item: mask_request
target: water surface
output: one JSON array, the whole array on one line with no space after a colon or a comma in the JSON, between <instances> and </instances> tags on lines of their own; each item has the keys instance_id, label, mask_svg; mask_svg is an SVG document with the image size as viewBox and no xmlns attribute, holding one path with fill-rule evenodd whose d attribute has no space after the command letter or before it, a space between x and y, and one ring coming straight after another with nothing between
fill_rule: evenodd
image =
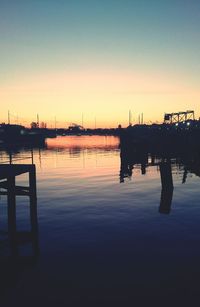
<instances>
[{"instance_id":1,"label":"water surface","mask_svg":"<svg viewBox=\"0 0 200 307\"><path fill-rule=\"evenodd\" d=\"M32 151L37 170L37 196L39 235L39 254L32 263L25 263L23 257L32 253L31 247L25 244L20 249L21 263L6 262L10 269L6 271L5 304L12 306L17 301L20 306L42 306L46 304L53 306L80 306L90 304L94 306L128 305L147 306L150 302L164 306L170 303L186 305L199 299L200 260L200 195L199 191L200 181L196 171L188 169L184 179L186 166L172 161L173 189L164 190L161 184L160 165L152 162L150 156L145 164L146 173L142 175L141 164L135 164L131 173L122 172L119 143L118 138L102 136L70 136L48 139L45 147ZM7 224L7 204L6 197L2 196L0 202L1 259L10 259L9 248L5 247ZM30 228L28 201L26 197L17 197L17 230L22 231ZM30 151L21 149L13 154L13 160L21 158L17 163L30 163ZM19 184L27 184L27 176L19 176L18 180ZM1 162L8 158L8 152L1 152ZM166 202L163 209L163 199L168 198L166 211Z\"/></svg>"}]
</instances>

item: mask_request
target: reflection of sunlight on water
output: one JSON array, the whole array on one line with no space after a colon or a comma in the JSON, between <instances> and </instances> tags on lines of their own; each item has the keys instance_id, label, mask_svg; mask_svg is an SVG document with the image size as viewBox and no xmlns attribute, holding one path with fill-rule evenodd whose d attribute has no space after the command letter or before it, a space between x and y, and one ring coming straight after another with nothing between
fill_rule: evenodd
<instances>
[{"instance_id":1,"label":"reflection of sunlight on water","mask_svg":"<svg viewBox=\"0 0 200 307\"><path fill-rule=\"evenodd\" d=\"M119 139L118 137L110 136L69 136L67 137L58 137L54 139L48 139L47 143L47 147L50 149L55 149L53 148L62 149L69 149L69 152L76 155L76 154L80 153L81 150L85 148L93 150L97 149L110 150L115 149L119 144Z\"/></svg>"}]
</instances>

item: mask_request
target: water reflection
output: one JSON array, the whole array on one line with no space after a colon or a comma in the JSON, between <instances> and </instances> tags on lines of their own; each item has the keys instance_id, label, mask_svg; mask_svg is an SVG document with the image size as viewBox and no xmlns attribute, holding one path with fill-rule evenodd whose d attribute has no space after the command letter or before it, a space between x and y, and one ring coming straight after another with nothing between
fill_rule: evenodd
<instances>
[{"instance_id":1,"label":"water reflection","mask_svg":"<svg viewBox=\"0 0 200 307\"><path fill-rule=\"evenodd\" d=\"M104 151L111 151L116 149L119 145L119 138L114 136L70 136L66 137L58 137L55 139L48 139L47 144L47 148L50 150L56 150L61 149L66 151L71 150L76 150L78 147L79 151L81 151L86 150L84 149L95 151L103 150Z\"/></svg>"},{"instance_id":2,"label":"water reflection","mask_svg":"<svg viewBox=\"0 0 200 307\"><path fill-rule=\"evenodd\" d=\"M200 250L199 246L200 234L199 218L200 214L199 199L199 185L200 161L198 152L194 152L162 156L155 151L149 152L137 149L119 148L119 139L110 137L71 137L47 140L45 148L33 148L33 156L37 169L37 178L39 211L38 216L40 228L40 251L38 241L36 197L29 196L32 203L30 214L30 231L21 232L17 226L27 226L23 209L28 206L23 197L17 205L13 192L6 200L10 201L9 224L6 249L7 254L1 257L2 275L8 280L5 284L12 299L12 303L22 300L25 307L29 301L34 307L40 302L47 302L60 306L79 306L93 295L94 302L93 306L97 305L97 298L101 297L103 306L112 293L111 301L123 305L126 298L138 299L137 304L143 298L147 307L150 298L161 296L161 303L168 297L175 296L179 299L186 288L192 293L193 289L198 292ZM13 153L12 161L28 156L28 151L23 149ZM24 254L22 246L29 245L28 253ZM9 157L3 151L0 155L4 161ZM24 178L20 182L23 187L22 193L26 192ZM10 286L11 280L16 290L14 296ZM7 193L5 183L1 188L1 192ZM17 216L14 208L22 208ZM5 197L1 199L1 204L5 204ZM173 214L166 216L170 211L173 207ZM2 229L2 213L0 219Z\"/></svg>"},{"instance_id":3,"label":"water reflection","mask_svg":"<svg viewBox=\"0 0 200 307\"><path fill-rule=\"evenodd\" d=\"M184 169L183 173L182 182L183 184L186 183L188 173L193 174L200 177L200 154L198 151L186 152L181 154L173 153L167 156L159 154L155 152L151 153L136 147L134 149L122 146L120 153L121 164L120 169L120 183L124 183L126 178L134 178L134 169L139 166L141 171L141 175L145 175L148 167L156 166L157 170L160 174L161 182L161 198L160 203L159 212L167 214L170 213L173 195L174 186L173 185L173 179L172 170L180 170Z\"/></svg>"},{"instance_id":4,"label":"water reflection","mask_svg":"<svg viewBox=\"0 0 200 307\"><path fill-rule=\"evenodd\" d=\"M173 180L173 173L177 172L182 175L182 183L187 183L188 174L194 174L200 177L200 156L198 151L186 151L182 153L168 153L165 155L157 152L155 147L150 153L141 148L134 148L121 146L119 152L119 140L117 137L95 136L71 136L67 137L59 137L55 139L48 139L44 147L36 148L32 148L36 161L41 170L43 162L48 173L54 164L55 169L59 170L59 176L64 176L69 170L81 179L83 176L88 177L92 176L94 164L90 164L95 160L95 168L99 170L94 176L102 176L107 174L103 171L103 167L98 167L98 160L101 154L105 157L109 155L113 157L112 161L116 167L117 156L120 155L120 172L119 179L120 183L126 183L126 179L132 179L134 185L134 177L138 175L139 168L141 175L145 175L149 169L152 174L156 171L159 175L161 186L161 193L159 211L161 213L170 213L171 209L174 189ZM10 161L27 156L28 149L1 151L0 156L4 161L6 156ZM54 163L52 163L52 157L54 157ZM103 159L104 164L107 159ZM157 187L160 188L160 183ZM61 168L63 171L61 174ZM148 177L146 180L150 180ZM48 182L48 177L46 181Z\"/></svg>"},{"instance_id":5,"label":"water reflection","mask_svg":"<svg viewBox=\"0 0 200 307\"><path fill-rule=\"evenodd\" d=\"M173 185L172 170L170 161L165 161L167 162L161 162L160 165L161 184L162 184L161 197L159 211L161 213L167 214L170 213L172 200L173 196L173 189L174 189Z\"/></svg>"}]
</instances>

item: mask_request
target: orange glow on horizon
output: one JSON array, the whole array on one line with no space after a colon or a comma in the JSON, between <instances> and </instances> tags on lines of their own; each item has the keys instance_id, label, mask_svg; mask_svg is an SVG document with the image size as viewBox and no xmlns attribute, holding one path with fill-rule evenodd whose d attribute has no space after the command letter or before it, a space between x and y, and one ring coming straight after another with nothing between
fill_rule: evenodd
<instances>
[{"instance_id":1,"label":"orange glow on horizon","mask_svg":"<svg viewBox=\"0 0 200 307\"><path fill-rule=\"evenodd\" d=\"M135 71L105 71L98 69L92 70L65 72L58 72L45 74L40 74L33 76L22 75L4 83L0 89L0 98L3 103L0 121L7 122L7 111L10 110L12 122L29 126L31 121L36 121L36 114L39 113L41 122L46 122L49 128L60 127L66 127L73 123L82 124L82 120L85 128L114 128L121 124L125 128L128 124L128 111L132 110L133 124L137 123L139 114L144 113L144 122L148 123L157 121L162 122L164 112L172 112L192 109L198 112L198 104L200 97L200 91L194 86L188 85L186 80L179 80L176 76L172 77L159 73L147 73Z\"/></svg>"}]
</instances>

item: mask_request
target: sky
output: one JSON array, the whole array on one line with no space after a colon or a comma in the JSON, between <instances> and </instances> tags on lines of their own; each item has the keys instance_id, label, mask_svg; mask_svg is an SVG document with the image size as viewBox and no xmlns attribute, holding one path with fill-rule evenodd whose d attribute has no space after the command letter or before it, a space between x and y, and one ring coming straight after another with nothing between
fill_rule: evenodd
<instances>
[{"instance_id":1,"label":"sky","mask_svg":"<svg viewBox=\"0 0 200 307\"><path fill-rule=\"evenodd\" d=\"M0 121L7 122L8 109L12 123L21 123L26 125L35 120L38 113L41 121L47 122L49 127L56 126L67 126L72 122L81 124L82 120L85 127L105 127L128 126L128 112L131 110L133 124L138 122L138 116L143 112L145 123L162 122L164 113L189 110L195 110L196 118L200 117L200 63L199 59L200 51L200 0L60 0L0 0L0 103L1 107Z\"/></svg>"}]
</instances>

